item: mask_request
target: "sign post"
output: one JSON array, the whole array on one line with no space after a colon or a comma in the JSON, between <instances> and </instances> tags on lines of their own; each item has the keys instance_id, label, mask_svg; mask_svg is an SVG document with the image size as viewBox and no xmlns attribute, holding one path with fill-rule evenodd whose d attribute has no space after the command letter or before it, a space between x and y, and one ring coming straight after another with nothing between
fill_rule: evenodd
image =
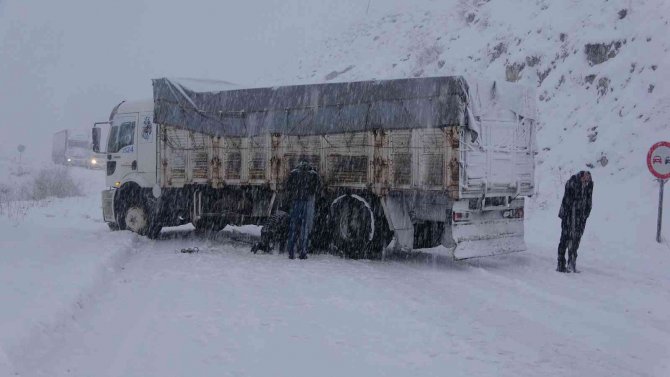
<instances>
[{"instance_id":1,"label":"sign post","mask_svg":"<svg viewBox=\"0 0 670 377\"><path fill-rule=\"evenodd\" d=\"M647 165L652 175L653 175L659 180L659 203L658 208L657 231L656 239L658 243L662 243L661 234L662 218L663 194L665 182L670 178L670 142L663 141L655 144L649 150L647 157Z\"/></svg>"},{"instance_id":2,"label":"sign post","mask_svg":"<svg viewBox=\"0 0 670 377\"><path fill-rule=\"evenodd\" d=\"M659 193L658 219L657 222L657 234L656 239L658 243L661 243L661 233L662 215L663 199L663 195L665 180L661 179L659 179L660 186Z\"/></svg>"}]
</instances>

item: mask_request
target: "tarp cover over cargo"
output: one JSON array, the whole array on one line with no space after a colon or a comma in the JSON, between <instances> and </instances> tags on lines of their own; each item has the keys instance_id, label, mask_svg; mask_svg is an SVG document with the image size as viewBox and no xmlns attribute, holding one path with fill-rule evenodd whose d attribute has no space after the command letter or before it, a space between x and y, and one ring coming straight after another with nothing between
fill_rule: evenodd
<instances>
[{"instance_id":1,"label":"tarp cover over cargo","mask_svg":"<svg viewBox=\"0 0 670 377\"><path fill-rule=\"evenodd\" d=\"M506 83L499 84L477 80L467 80L461 76L435 77L284 86L263 88L236 89L232 84L200 85L203 81L163 78L153 80L155 123L183 128L218 136L252 136L267 133L275 133L287 135L304 135L327 134L385 129L433 128L453 126L468 126L477 131L479 127L477 119L479 114L486 113L488 107L494 106L512 110L517 114L535 119L534 98L524 87Z\"/></svg>"}]
</instances>

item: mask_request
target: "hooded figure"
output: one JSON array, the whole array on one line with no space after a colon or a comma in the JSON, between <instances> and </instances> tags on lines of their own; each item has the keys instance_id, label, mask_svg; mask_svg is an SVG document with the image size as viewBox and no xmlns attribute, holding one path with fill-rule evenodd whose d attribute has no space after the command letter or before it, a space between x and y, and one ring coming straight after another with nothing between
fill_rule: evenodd
<instances>
[{"instance_id":1,"label":"hooded figure","mask_svg":"<svg viewBox=\"0 0 670 377\"><path fill-rule=\"evenodd\" d=\"M301 161L296 168L291 171L287 179L286 188L291 205L290 214L289 233L287 246L290 259L294 259L296 242L298 243L299 259L307 259L307 254L308 238L311 228L314 215L314 210L315 196L319 192L321 184L319 174L305 161Z\"/></svg>"},{"instance_id":2,"label":"hooded figure","mask_svg":"<svg viewBox=\"0 0 670 377\"><path fill-rule=\"evenodd\" d=\"M561 220L561 236L558 248L558 262L557 271L562 272L578 272L576 267L577 250L584 231L587 219L590 214L592 206L592 201L593 183L591 175L588 171L580 171L569 179L565 186L565 191L559 213ZM566 268L565 252L567 247L568 251L568 264Z\"/></svg>"}]
</instances>

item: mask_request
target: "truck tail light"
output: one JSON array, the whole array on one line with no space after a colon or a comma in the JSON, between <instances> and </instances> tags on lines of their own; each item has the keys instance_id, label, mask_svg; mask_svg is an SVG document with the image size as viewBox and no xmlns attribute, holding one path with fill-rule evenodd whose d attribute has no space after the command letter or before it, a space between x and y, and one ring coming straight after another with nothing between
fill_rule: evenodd
<instances>
[{"instance_id":1,"label":"truck tail light","mask_svg":"<svg viewBox=\"0 0 670 377\"><path fill-rule=\"evenodd\" d=\"M511 209L503 211L502 216L505 218L523 218L524 216L524 209L522 208L517 208L515 209Z\"/></svg>"},{"instance_id":2,"label":"truck tail light","mask_svg":"<svg viewBox=\"0 0 670 377\"><path fill-rule=\"evenodd\" d=\"M461 222L468 221L469 219L469 213L467 212L453 212L452 215L453 222Z\"/></svg>"}]
</instances>

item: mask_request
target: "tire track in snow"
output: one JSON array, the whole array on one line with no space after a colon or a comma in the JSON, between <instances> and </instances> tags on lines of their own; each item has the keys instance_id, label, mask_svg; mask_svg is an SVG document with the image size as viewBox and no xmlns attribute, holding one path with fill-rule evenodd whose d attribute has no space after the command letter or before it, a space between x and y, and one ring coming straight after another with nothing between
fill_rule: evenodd
<instances>
[{"instance_id":1,"label":"tire track in snow","mask_svg":"<svg viewBox=\"0 0 670 377\"><path fill-rule=\"evenodd\" d=\"M97 268L96 278L86 287L81 290L73 301L69 304L67 309L57 314L54 320L41 324L40 328L35 328L19 343L10 348L7 353L12 356L14 370L20 375L31 375L31 370L43 360L52 352L60 346L62 340L75 328L79 326L78 322L88 308L94 305L99 296L107 289L109 285L133 258L138 252L138 247L142 244L136 235L128 234L119 246L119 250L113 253L101 264ZM99 234L94 235L97 240L101 239L112 244L117 244L120 233L111 234L106 232L101 238Z\"/></svg>"},{"instance_id":2,"label":"tire track in snow","mask_svg":"<svg viewBox=\"0 0 670 377\"><path fill-rule=\"evenodd\" d=\"M203 353L216 363L221 358L238 367L254 369L254 363L239 360L264 349L263 344L289 344L307 353L310 366L327 366L344 359L350 360L349 368L383 365L391 376L409 370L420 372L450 365L472 373L522 376L549 375L575 375L588 370L593 375L644 375L649 371L640 360L632 360L618 352L607 354L611 348L595 349L592 337L602 340L612 326L621 325L621 317L609 313L615 321L595 328L593 319L582 320L582 314L599 316L604 310L592 306L575 307L589 290L557 295L557 286L566 280L547 268L544 258L529 254L497 258L471 264L448 262L428 263L351 261L329 256L316 256L305 262L287 262L284 256L258 255L217 245L212 253L210 241L191 238L169 242L141 242L142 257L133 259L124 273L115 276L114 288L86 322L96 330L95 334L72 334L69 344L86 356L61 355L66 359L58 363L60 373L93 356L103 364L116 359L114 372L135 376L158 366L170 352L157 354L166 342L184 341L195 353L186 355L182 361L187 365L207 367L200 359ZM273 353L261 355L268 365L285 365L286 350L273 348ZM192 255L174 254L172 250L186 245L201 247L201 253ZM585 341L577 333L563 331L567 325L584 332ZM218 354L207 347L210 341L221 346ZM194 332L185 335L172 326L184 327ZM185 309L193 312L187 321L183 317ZM183 345L170 345L166 351L174 351ZM101 349L89 351L89 341L93 346Z\"/></svg>"}]
</instances>

